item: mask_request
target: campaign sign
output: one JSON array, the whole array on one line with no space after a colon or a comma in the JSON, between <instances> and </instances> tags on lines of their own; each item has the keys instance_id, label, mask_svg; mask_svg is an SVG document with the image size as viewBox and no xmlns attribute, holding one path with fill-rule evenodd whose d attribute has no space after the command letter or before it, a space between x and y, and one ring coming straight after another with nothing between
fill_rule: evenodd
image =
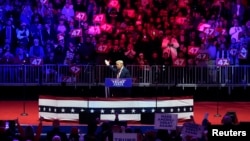
<instances>
[{"instance_id":1,"label":"campaign sign","mask_svg":"<svg viewBox=\"0 0 250 141\"><path fill-rule=\"evenodd\" d=\"M204 30L204 34L205 33L208 35L213 35L215 30L216 29L211 28L207 28Z\"/></svg>"},{"instance_id":2,"label":"campaign sign","mask_svg":"<svg viewBox=\"0 0 250 141\"><path fill-rule=\"evenodd\" d=\"M199 47L192 46L188 46L188 55L196 56L199 50Z\"/></svg>"},{"instance_id":3,"label":"campaign sign","mask_svg":"<svg viewBox=\"0 0 250 141\"><path fill-rule=\"evenodd\" d=\"M198 53L196 57L197 60L201 60L204 61L209 59L209 57L207 53Z\"/></svg>"},{"instance_id":4,"label":"campaign sign","mask_svg":"<svg viewBox=\"0 0 250 141\"><path fill-rule=\"evenodd\" d=\"M247 59L247 56L248 52L246 48L245 47L241 47L240 49L238 58L241 59Z\"/></svg>"},{"instance_id":5,"label":"campaign sign","mask_svg":"<svg viewBox=\"0 0 250 141\"><path fill-rule=\"evenodd\" d=\"M75 16L75 20L82 21L86 21L87 19L87 14L84 12L76 12Z\"/></svg>"},{"instance_id":6,"label":"campaign sign","mask_svg":"<svg viewBox=\"0 0 250 141\"><path fill-rule=\"evenodd\" d=\"M206 23L200 23L198 26L198 30L202 32L204 32L204 30L211 27L211 25Z\"/></svg>"},{"instance_id":7,"label":"campaign sign","mask_svg":"<svg viewBox=\"0 0 250 141\"><path fill-rule=\"evenodd\" d=\"M183 128L182 126L181 134L185 136L189 136L199 138L201 138L204 130L203 126L197 124L191 123L184 123Z\"/></svg>"},{"instance_id":8,"label":"campaign sign","mask_svg":"<svg viewBox=\"0 0 250 141\"><path fill-rule=\"evenodd\" d=\"M238 52L236 48L231 48L229 52L231 56L236 56L236 55Z\"/></svg>"},{"instance_id":9,"label":"campaign sign","mask_svg":"<svg viewBox=\"0 0 250 141\"><path fill-rule=\"evenodd\" d=\"M216 60L216 65L219 66L228 66L230 63L228 59L222 58L220 58Z\"/></svg>"},{"instance_id":10,"label":"campaign sign","mask_svg":"<svg viewBox=\"0 0 250 141\"><path fill-rule=\"evenodd\" d=\"M94 15L93 20L94 23L105 23L105 15L103 14L96 14L98 15Z\"/></svg>"},{"instance_id":11,"label":"campaign sign","mask_svg":"<svg viewBox=\"0 0 250 141\"><path fill-rule=\"evenodd\" d=\"M105 86L108 87L132 87L132 78L105 78Z\"/></svg>"},{"instance_id":12,"label":"campaign sign","mask_svg":"<svg viewBox=\"0 0 250 141\"><path fill-rule=\"evenodd\" d=\"M138 140L138 136L137 133L113 133L113 141L137 141Z\"/></svg>"},{"instance_id":13,"label":"campaign sign","mask_svg":"<svg viewBox=\"0 0 250 141\"><path fill-rule=\"evenodd\" d=\"M176 114L160 113L155 113L154 125L155 129L163 129L172 130L176 130L177 123L178 119L178 115Z\"/></svg>"},{"instance_id":14,"label":"campaign sign","mask_svg":"<svg viewBox=\"0 0 250 141\"><path fill-rule=\"evenodd\" d=\"M119 9L120 7L120 5L119 0L110 0L108 4L108 7L113 8Z\"/></svg>"},{"instance_id":15,"label":"campaign sign","mask_svg":"<svg viewBox=\"0 0 250 141\"><path fill-rule=\"evenodd\" d=\"M71 37L81 37L82 35L82 29L73 29L71 32Z\"/></svg>"},{"instance_id":16,"label":"campaign sign","mask_svg":"<svg viewBox=\"0 0 250 141\"><path fill-rule=\"evenodd\" d=\"M70 72L74 74L75 74L75 75L80 73L81 69L79 66L73 65L71 66L70 67Z\"/></svg>"},{"instance_id":17,"label":"campaign sign","mask_svg":"<svg viewBox=\"0 0 250 141\"><path fill-rule=\"evenodd\" d=\"M107 44L101 44L96 46L96 51L99 53L104 53L108 52L109 48L108 48Z\"/></svg>"},{"instance_id":18,"label":"campaign sign","mask_svg":"<svg viewBox=\"0 0 250 141\"><path fill-rule=\"evenodd\" d=\"M101 34L101 31L100 26L89 26L89 28L87 32L89 32L87 33L93 35L97 35Z\"/></svg>"},{"instance_id":19,"label":"campaign sign","mask_svg":"<svg viewBox=\"0 0 250 141\"><path fill-rule=\"evenodd\" d=\"M41 58L31 58L30 61L31 65L38 66L42 65L43 63L43 59Z\"/></svg>"},{"instance_id":20,"label":"campaign sign","mask_svg":"<svg viewBox=\"0 0 250 141\"><path fill-rule=\"evenodd\" d=\"M100 27L102 31L109 33L111 33L113 29L112 26L113 25L108 24L104 23L106 24L102 24Z\"/></svg>"},{"instance_id":21,"label":"campaign sign","mask_svg":"<svg viewBox=\"0 0 250 141\"><path fill-rule=\"evenodd\" d=\"M181 58L178 58L173 61L173 66L178 67L185 67L186 65L185 59Z\"/></svg>"}]
</instances>

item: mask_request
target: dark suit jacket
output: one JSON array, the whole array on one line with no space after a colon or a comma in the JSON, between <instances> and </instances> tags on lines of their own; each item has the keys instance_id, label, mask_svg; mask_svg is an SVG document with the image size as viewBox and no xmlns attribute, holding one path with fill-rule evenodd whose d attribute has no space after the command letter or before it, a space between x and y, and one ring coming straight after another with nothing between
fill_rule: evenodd
<instances>
[{"instance_id":1,"label":"dark suit jacket","mask_svg":"<svg viewBox=\"0 0 250 141\"><path fill-rule=\"evenodd\" d=\"M11 41L11 46L15 48L17 44L17 40L16 29L15 27L11 27L11 39L10 43ZM1 31L0 36L1 36L0 41L1 39L1 45L4 45L6 37L6 27L4 27ZM14 51L13 49L12 51Z\"/></svg>"},{"instance_id":2,"label":"dark suit jacket","mask_svg":"<svg viewBox=\"0 0 250 141\"><path fill-rule=\"evenodd\" d=\"M119 79L120 78L130 78L131 77L130 74L129 70L125 67L123 67L121 71ZM114 72L116 73L114 74L118 74L119 70L116 68L111 67L113 66L109 66L110 69Z\"/></svg>"},{"instance_id":3,"label":"dark suit jacket","mask_svg":"<svg viewBox=\"0 0 250 141\"><path fill-rule=\"evenodd\" d=\"M56 41L56 37L57 37L56 31L52 28L51 27L50 32L49 34L46 28L44 28L42 32L44 41L47 42L49 40Z\"/></svg>"},{"instance_id":4,"label":"dark suit jacket","mask_svg":"<svg viewBox=\"0 0 250 141\"><path fill-rule=\"evenodd\" d=\"M116 88L112 88L112 90L111 90L115 97L130 97L131 95L131 90L130 88L122 87L118 87ZM123 67L120 73L119 79L120 78L129 78L131 77L130 74L129 70L125 67ZM113 66L109 66L112 71L115 72L115 78L116 76L119 72L120 71L116 68L111 67Z\"/></svg>"}]
</instances>

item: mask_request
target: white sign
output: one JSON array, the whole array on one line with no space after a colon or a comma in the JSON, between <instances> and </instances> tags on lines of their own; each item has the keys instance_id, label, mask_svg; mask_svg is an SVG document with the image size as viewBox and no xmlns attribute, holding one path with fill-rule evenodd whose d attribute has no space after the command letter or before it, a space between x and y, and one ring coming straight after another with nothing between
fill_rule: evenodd
<instances>
[{"instance_id":1,"label":"white sign","mask_svg":"<svg viewBox=\"0 0 250 141\"><path fill-rule=\"evenodd\" d=\"M155 123L155 129L161 129L176 130L176 128L178 120L178 115L176 114L159 113L156 113L155 116L154 125Z\"/></svg>"},{"instance_id":2,"label":"white sign","mask_svg":"<svg viewBox=\"0 0 250 141\"><path fill-rule=\"evenodd\" d=\"M82 35L82 29L73 29L71 33L71 37L81 37Z\"/></svg>"},{"instance_id":3,"label":"white sign","mask_svg":"<svg viewBox=\"0 0 250 141\"><path fill-rule=\"evenodd\" d=\"M184 123L184 125L183 125L181 133L185 136L189 136L193 137L200 138L202 137L203 131L204 130L203 126L197 124L191 123Z\"/></svg>"},{"instance_id":4,"label":"white sign","mask_svg":"<svg viewBox=\"0 0 250 141\"><path fill-rule=\"evenodd\" d=\"M228 66L230 63L231 62L227 59L222 58L218 58L216 61L216 65L219 66Z\"/></svg>"},{"instance_id":5,"label":"white sign","mask_svg":"<svg viewBox=\"0 0 250 141\"><path fill-rule=\"evenodd\" d=\"M70 70L74 75L75 73L75 75L80 73L81 70L79 66L72 65L70 68Z\"/></svg>"},{"instance_id":6,"label":"white sign","mask_svg":"<svg viewBox=\"0 0 250 141\"><path fill-rule=\"evenodd\" d=\"M31 64L35 66L39 66L43 64L43 60L40 58L31 58L30 61Z\"/></svg>"},{"instance_id":7,"label":"white sign","mask_svg":"<svg viewBox=\"0 0 250 141\"><path fill-rule=\"evenodd\" d=\"M75 17L76 20L82 21L86 21L87 19L87 14L84 12L76 12Z\"/></svg>"},{"instance_id":8,"label":"white sign","mask_svg":"<svg viewBox=\"0 0 250 141\"><path fill-rule=\"evenodd\" d=\"M245 47L241 47L240 50L238 58L241 59L247 59L247 54L248 52L246 48Z\"/></svg>"},{"instance_id":9,"label":"white sign","mask_svg":"<svg viewBox=\"0 0 250 141\"><path fill-rule=\"evenodd\" d=\"M113 133L113 141L137 141L137 133Z\"/></svg>"}]
</instances>

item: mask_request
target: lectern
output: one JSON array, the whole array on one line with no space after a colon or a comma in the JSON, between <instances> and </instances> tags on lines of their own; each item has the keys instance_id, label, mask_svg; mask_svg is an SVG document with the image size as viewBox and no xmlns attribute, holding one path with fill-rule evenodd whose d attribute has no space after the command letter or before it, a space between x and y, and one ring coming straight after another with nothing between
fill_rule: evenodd
<instances>
[{"instance_id":1,"label":"lectern","mask_svg":"<svg viewBox=\"0 0 250 141\"><path fill-rule=\"evenodd\" d=\"M113 87L119 87L128 88L132 87L132 78L105 78L105 96L106 98L110 97L110 89L108 88Z\"/></svg>"}]
</instances>

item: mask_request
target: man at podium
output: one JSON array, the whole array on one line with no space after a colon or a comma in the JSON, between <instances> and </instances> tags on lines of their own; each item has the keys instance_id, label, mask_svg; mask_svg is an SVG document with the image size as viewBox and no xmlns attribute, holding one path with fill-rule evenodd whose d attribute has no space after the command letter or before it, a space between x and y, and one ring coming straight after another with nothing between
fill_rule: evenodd
<instances>
[{"instance_id":1,"label":"man at podium","mask_svg":"<svg viewBox=\"0 0 250 141\"><path fill-rule=\"evenodd\" d=\"M110 61L106 60L105 61L106 66L108 66L114 73L115 71L116 77L117 78L129 78L131 77L130 74L129 70L124 66L124 62L121 60L117 60L116 63L116 67L112 67L110 64ZM113 96L122 97L130 97L130 88L125 88L119 87L121 88L113 88L111 92L111 93Z\"/></svg>"},{"instance_id":2,"label":"man at podium","mask_svg":"<svg viewBox=\"0 0 250 141\"><path fill-rule=\"evenodd\" d=\"M115 68L110 65L110 61L106 60L105 59L105 64L113 71L116 73L116 77L119 78L130 78L130 73L128 69L124 66L124 62L121 60L117 60L116 63L116 68Z\"/></svg>"}]
</instances>

